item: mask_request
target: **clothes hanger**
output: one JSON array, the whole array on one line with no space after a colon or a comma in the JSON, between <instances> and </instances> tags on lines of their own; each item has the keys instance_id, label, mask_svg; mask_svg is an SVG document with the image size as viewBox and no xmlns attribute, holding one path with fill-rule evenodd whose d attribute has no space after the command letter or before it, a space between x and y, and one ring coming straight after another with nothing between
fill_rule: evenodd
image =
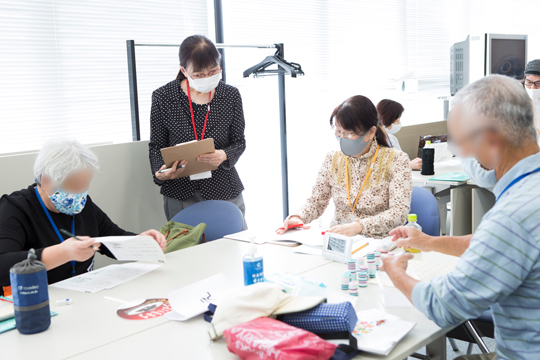
<instances>
[{"instance_id":1,"label":"clothes hanger","mask_svg":"<svg viewBox=\"0 0 540 360\"><path fill-rule=\"evenodd\" d=\"M283 59L279 45L275 54L271 56L267 56L264 60L257 64L249 68L243 72L243 77L249 77L252 73L254 77L275 75L284 73L294 78L298 75L305 75L299 63L289 62ZM268 67L274 65L278 65L278 69L267 69Z\"/></svg>"}]
</instances>

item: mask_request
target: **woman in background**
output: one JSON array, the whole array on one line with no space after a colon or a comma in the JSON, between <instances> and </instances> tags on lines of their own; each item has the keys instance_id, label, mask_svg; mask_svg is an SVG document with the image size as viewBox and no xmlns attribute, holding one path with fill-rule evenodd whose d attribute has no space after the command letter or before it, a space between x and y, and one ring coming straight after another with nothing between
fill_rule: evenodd
<instances>
[{"instance_id":1,"label":"woman in background","mask_svg":"<svg viewBox=\"0 0 540 360\"><path fill-rule=\"evenodd\" d=\"M330 152L326 157L319 172L312 194L298 211L287 217L282 230L277 230L281 235L292 225L309 223L323 214L331 198L334 202L336 209L332 225L328 232L352 236L360 234L369 237L382 238L388 236L389 231L405 223L410 207L412 188L411 171L408 158L405 153L389 147L386 134L378 125L377 110L370 100L363 96L354 96L341 103L333 112L330 119L337 140L340 145L341 151Z\"/></svg>"},{"instance_id":2,"label":"woman in background","mask_svg":"<svg viewBox=\"0 0 540 360\"><path fill-rule=\"evenodd\" d=\"M244 216L244 228L246 228L245 219L245 208L242 192L244 188L235 167L246 146L244 134L245 127L242 100L238 89L221 81L220 55L215 45L203 35L193 35L183 41L179 49L180 69L177 78L153 92L150 123L151 129L149 148L151 168L155 183L160 186L164 201L164 210L168 221L183 209L197 202L208 200L226 200L238 206ZM172 169L166 172L159 172L166 169L160 150L164 148L187 142L213 138L216 152L199 156L197 161L211 164L219 168L210 172L189 177L181 177L186 161L176 162L172 165Z\"/></svg>"},{"instance_id":3,"label":"woman in background","mask_svg":"<svg viewBox=\"0 0 540 360\"><path fill-rule=\"evenodd\" d=\"M377 105L377 109L380 125L383 127L388 139L389 145L397 150L401 150L400 144L395 134L401 130L401 116L405 108L399 103L395 101L387 99L382 99ZM410 161L410 168L416 170L420 170L422 166L422 160L418 157Z\"/></svg>"}]
</instances>

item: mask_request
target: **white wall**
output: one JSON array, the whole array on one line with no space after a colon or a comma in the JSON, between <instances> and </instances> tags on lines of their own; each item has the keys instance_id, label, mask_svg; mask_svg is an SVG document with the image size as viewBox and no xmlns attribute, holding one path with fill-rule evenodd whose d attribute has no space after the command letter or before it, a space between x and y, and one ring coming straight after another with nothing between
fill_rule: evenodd
<instances>
[{"instance_id":1,"label":"white wall","mask_svg":"<svg viewBox=\"0 0 540 360\"><path fill-rule=\"evenodd\" d=\"M96 174L91 186L89 193L95 203L117 224L124 229L138 233L151 228L160 229L166 222L162 204L162 198L159 192L159 187L153 183L148 157L148 141L140 141L121 144L97 146L91 148L98 156L100 160L100 171ZM7 194L25 188L34 182L33 165L37 153L8 156L0 157L0 194ZM96 262L96 267L111 262L100 257Z\"/></svg>"}]
</instances>

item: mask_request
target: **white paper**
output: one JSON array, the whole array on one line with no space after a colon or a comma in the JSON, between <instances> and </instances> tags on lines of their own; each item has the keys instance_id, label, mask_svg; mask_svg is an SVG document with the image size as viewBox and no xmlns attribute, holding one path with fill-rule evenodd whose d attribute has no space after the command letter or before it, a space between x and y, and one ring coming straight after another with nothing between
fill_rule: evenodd
<instances>
[{"instance_id":1,"label":"white paper","mask_svg":"<svg viewBox=\"0 0 540 360\"><path fill-rule=\"evenodd\" d=\"M213 304L217 305L222 297L231 290L229 282L222 272L213 276L171 292L167 295L170 305L174 310L164 315L169 319L179 321L184 321L206 312L209 304Z\"/></svg>"},{"instance_id":2,"label":"white paper","mask_svg":"<svg viewBox=\"0 0 540 360\"><path fill-rule=\"evenodd\" d=\"M303 254L313 255L318 256L322 256L322 248L318 247L313 247L306 245L301 245L293 248L293 252Z\"/></svg>"},{"instance_id":3,"label":"white paper","mask_svg":"<svg viewBox=\"0 0 540 360\"><path fill-rule=\"evenodd\" d=\"M191 181L196 180L198 180L210 178L212 177L212 175L211 171L201 173L192 175L191 174L190 179Z\"/></svg>"},{"instance_id":4,"label":"white paper","mask_svg":"<svg viewBox=\"0 0 540 360\"><path fill-rule=\"evenodd\" d=\"M416 323L411 321L405 321L396 316L384 312L376 309L368 310L357 312L358 320L357 324L353 333L357 341L357 349L381 355L388 355L401 339L415 327Z\"/></svg>"},{"instance_id":5,"label":"white paper","mask_svg":"<svg viewBox=\"0 0 540 360\"><path fill-rule=\"evenodd\" d=\"M152 264L136 262L116 265L111 265L83 274L49 285L53 287L89 293L95 293L102 290L110 289L157 269L162 264Z\"/></svg>"},{"instance_id":6,"label":"white paper","mask_svg":"<svg viewBox=\"0 0 540 360\"><path fill-rule=\"evenodd\" d=\"M251 237L255 237L254 243L258 244L262 244L270 242L297 243L312 246L322 246L323 244L324 237L321 233L320 229L316 228L312 228L307 230L299 229L301 230L288 230L285 234L281 235L276 234L274 230L258 231L248 230L225 236L225 238L235 240L250 242Z\"/></svg>"},{"instance_id":7,"label":"white paper","mask_svg":"<svg viewBox=\"0 0 540 360\"><path fill-rule=\"evenodd\" d=\"M453 158L453 154L448 150L448 143L446 142L443 142L439 143L433 143L429 145L425 145L424 148L431 148L435 149L434 160L435 163L448 161L449 160Z\"/></svg>"},{"instance_id":8,"label":"white paper","mask_svg":"<svg viewBox=\"0 0 540 360\"><path fill-rule=\"evenodd\" d=\"M150 236L111 236L107 237L101 237L95 238L95 242L103 243L119 261L138 261L159 262L163 263L166 262L165 254L155 239Z\"/></svg>"}]
</instances>

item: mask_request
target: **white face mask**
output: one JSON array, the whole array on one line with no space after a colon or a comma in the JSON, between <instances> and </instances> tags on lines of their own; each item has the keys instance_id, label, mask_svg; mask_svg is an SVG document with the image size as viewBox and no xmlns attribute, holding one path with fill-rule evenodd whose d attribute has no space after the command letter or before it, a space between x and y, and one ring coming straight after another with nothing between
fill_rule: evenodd
<instances>
[{"instance_id":1,"label":"white face mask","mask_svg":"<svg viewBox=\"0 0 540 360\"><path fill-rule=\"evenodd\" d=\"M532 89L526 88L526 90L530 98L534 101L538 101L540 98L540 89Z\"/></svg>"},{"instance_id":2,"label":"white face mask","mask_svg":"<svg viewBox=\"0 0 540 360\"><path fill-rule=\"evenodd\" d=\"M400 131L401 127L401 123L397 124L393 124L391 129L389 129L385 127L386 132L393 135Z\"/></svg>"},{"instance_id":3,"label":"white face mask","mask_svg":"<svg viewBox=\"0 0 540 360\"><path fill-rule=\"evenodd\" d=\"M215 89L219 83L222 77L222 73L220 72L212 76L200 79L192 79L188 74L189 86L195 90L202 93L207 93Z\"/></svg>"}]
</instances>

